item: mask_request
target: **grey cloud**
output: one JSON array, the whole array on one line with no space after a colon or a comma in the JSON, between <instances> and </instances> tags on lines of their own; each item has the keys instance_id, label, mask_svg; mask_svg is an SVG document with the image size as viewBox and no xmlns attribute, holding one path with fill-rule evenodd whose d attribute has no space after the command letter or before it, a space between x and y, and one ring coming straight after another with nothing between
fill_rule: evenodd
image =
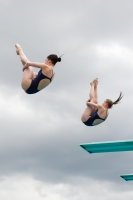
<instances>
[{"instance_id":1,"label":"grey cloud","mask_svg":"<svg viewBox=\"0 0 133 200\"><path fill-rule=\"evenodd\" d=\"M109 140L121 140L132 139L132 57L128 56L124 57L124 52L132 54L132 1L94 1L53 1L46 1L36 2L14 1L4 4L2 2L0 23L5 25L0 28L1 32L1 36L0 40L1 44L0 51L1 61L0 88L1 92L0 107L1 114L0 119L1 123L0 130L0 176L15 176L15 174L25 174L45 183L57 184L62 183L70 185L74 185L78 187L80 180L86 179L88 183L95 181L100 182L109 182L112 186L111 191L113 192L117 190L120 195L122 191L132 191L131 185L124 181L118 176L122 173L132 173L132 152L126 152L105 154L91 155L84 151L79 145L81 143L102 141ZM55 53L58 55L65 53L62 58L62 62L55 65L55 79L46 89L35 95L26 95L20 86L22 71L22 66L18 56L16 56L14 45L16 42L21 44L29 60L44 62L46 56L51 53ZM99 103L108 98L115 100L118 96L121 89L124 95L121 103L112 109L106 122L96 127L85 127L80 120L81 115L85 107L85 102L88 97L90 85L89 84L94 77L99 77ZM114 44L118 45L118 51L125 48L120 54L108 50L115 48ZM106 55L102 54L102 48L105 48ZM99 45L101 50L96 50Z\"/></svg>"}]
</instances>

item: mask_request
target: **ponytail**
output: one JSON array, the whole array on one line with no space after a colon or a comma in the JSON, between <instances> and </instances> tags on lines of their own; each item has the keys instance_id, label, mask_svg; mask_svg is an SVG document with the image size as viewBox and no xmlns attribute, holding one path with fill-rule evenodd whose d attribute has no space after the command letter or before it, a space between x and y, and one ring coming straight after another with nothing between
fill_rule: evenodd
<instances>
[{"instance_id":1,"label":"ponytail","mask_svg":"<svg viewBox=\"0 0 133 200\"><path fill-rule=\"evenodd\" d=\"M119 103L120 101L123 97L122 92L120 92L120 94L117 100L113 102L114 105Z\"/></svg>"},{"instance_id":2,"label":"ponytail","mask_svg":"<svg viewBox=\"0 0 133 200\"><path fill-rule=\"evenodd\" d=\"M108 109L112 108L112 106L118 104L123 97L122 92L120 92L120 94L117 100L113 102L112 100L108 99L106 99L106 101L108 105Z\"/></svg>"}]
</instances>

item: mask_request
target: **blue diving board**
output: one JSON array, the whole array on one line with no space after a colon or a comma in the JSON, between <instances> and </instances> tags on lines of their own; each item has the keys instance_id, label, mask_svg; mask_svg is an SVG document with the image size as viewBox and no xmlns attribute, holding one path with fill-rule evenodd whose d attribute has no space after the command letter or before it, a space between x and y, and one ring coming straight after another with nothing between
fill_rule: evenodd
<instances>
[{"instance_id":1,"label":"blue diving board","mask_svg":"<svg viewBox=\"0 0 133 200\"><path fill-rule=\"evenodd\" d=\"M127 181L132 181L133 179L133 174L123 174L119 176L121 177Z\"/></svg>"},{"instance_id":2,"label":"blue diving board","mask_svg":"<svg viewBox=\"0 0 133 200\"><path fill-rule=\"evenodd\" d=\"M118 141L107 141L103 142L89 143L80 144L81 147L85 150L90 153L97 153L112 152L128 151L133 151L133 140L120 140Z\"/></svg>"}]
</instances>

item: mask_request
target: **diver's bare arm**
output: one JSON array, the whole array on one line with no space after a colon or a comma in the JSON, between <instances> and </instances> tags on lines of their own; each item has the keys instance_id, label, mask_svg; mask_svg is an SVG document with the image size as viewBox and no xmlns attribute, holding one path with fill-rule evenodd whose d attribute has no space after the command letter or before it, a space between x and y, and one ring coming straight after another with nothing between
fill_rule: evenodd
<instances>
[{"instance_id":1,"label":"diver's bare arm","mask_svg":"<svg viewBox=\"0 0 133 200\"><path fill-rule=\"evenodd\" d=\"M88 106L94 107L98 109L103 107L101 105L90 102L87 101L86 104Z\"/></svg>"},{"instance_id":2,"label":"diver's bare arm","mask_svg":"<svg viewBox=\"0 0 133 200\"><path fill-rule=\"evenodd\" d=\"M47 68L49 66L44 63L34 62L29 62L31 61L27 62L23 68L23 70L24 70L30 66L36 67L37 68L41 68L42 70Z\"/></svg>"}]
</instances>

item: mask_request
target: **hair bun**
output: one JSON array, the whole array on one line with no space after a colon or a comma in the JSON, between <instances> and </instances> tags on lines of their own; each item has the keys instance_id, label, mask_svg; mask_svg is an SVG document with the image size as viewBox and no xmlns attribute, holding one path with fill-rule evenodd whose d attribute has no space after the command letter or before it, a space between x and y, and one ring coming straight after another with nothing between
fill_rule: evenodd
<instances>
[{"instance_id":1,"label":"hair bun","mask_svg":"<svg viewBox=\"0 0 133 200\"><path fill-rule=\"evenodd\" d=\"M57 62L61 62L61 58L59 57L57 60Z\"/></svg>"}]
</instances>

